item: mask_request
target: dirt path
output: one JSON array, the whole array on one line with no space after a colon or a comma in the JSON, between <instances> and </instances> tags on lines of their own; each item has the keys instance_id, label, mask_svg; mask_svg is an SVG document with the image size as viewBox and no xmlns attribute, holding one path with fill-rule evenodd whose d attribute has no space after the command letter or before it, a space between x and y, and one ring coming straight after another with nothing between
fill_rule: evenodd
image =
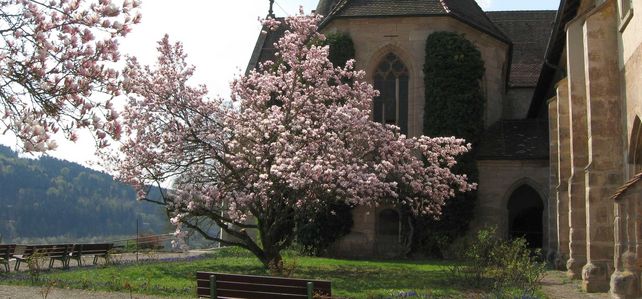
<instances>
[{"instance_id":1,"label":"dirt path","mask_svg":"<svg viewBox=\"0 0 642 299\"><path fill-rule=\"evenodd\" d=\"M606 293L586 293L581 291L580 282L576 280L574 281L567 278L564 271L548 271L545 276L542 282L542 289L547 296L552 299L581 299L585 298L606 299L612 298Z\"/></svg>"}]
</instances>

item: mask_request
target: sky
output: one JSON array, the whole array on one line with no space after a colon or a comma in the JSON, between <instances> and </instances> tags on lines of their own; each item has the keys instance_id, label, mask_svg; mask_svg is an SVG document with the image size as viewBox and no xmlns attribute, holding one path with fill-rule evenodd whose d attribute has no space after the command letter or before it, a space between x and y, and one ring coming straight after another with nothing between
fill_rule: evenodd
<instances>
[{"instance_id":1,"label":"sky","mask_svg":"<svg viewBox=\"0 0 642 299\"><path fill-rule=\"evenodd\" d=\"M134 27L133 31L121 42L121 54L137 56L143 64L153 64L156 57L156 43L166 32L172 41L181 41L188 56L188 62L196 66L196 71L192 82L207 85L211 96L229 97L229 81L244 72L261 29L258 18L267 16L269 0L240 0L232 1L210 0L143 0L141 10L143 18L141 23ZM96 161L94 153L93 140L88 134L80 134L80 141L73 143L58 138L59 148L48 155L96 168L92 163ZM559 0L476 0L484 10L556 10L559 5ZM316 8L318 0L275 0L274 13L278 17L296 14L301 5L306 13ZM15 147L15 138L8 133L0 136L0 143Z\"/></svg>"}]
</instances>

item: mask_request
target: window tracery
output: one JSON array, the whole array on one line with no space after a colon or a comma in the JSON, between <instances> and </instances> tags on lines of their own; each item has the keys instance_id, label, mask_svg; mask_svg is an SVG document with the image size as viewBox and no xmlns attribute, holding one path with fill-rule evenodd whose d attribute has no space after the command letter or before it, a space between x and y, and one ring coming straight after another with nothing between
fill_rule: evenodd
<instances>
[{"instance_id":1,"label":"window tracery","mask_svg":"<svg viewBox=\"0 0 642 299\"><path fill-rule=\"evenodd\" d=\"M380 91L380 96L374 99L373 119L377 122L396 125L400 127L403 134L407 134L408 120L408 100L409 78L409 71L401 59L393 53L388 53L379 64L374 75L374 88Z\"/></svg>"}]
</instances>

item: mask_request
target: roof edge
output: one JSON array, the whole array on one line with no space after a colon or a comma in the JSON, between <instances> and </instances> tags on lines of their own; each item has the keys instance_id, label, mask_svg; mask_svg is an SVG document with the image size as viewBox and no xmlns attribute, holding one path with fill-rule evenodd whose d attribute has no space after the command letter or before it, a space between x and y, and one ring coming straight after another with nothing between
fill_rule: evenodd
<instances>
[{"instance_id":1,"label":"roof edge","mask_svg":"<svg viewBox=\"0 0 642 299\"><path fill-rule=\"evenodd\" d=\"M250 59L246 68L245 75L249 74L251 70L255 69L258 63L259 58L266 40L267 38L268 33L263 30L265 28L262 28L257 39L255 46Z\"/></svg>"},{"instance_id":2,"label":"roof edge","mask_svg":"<svg viewBox=\"0 0 642 299\"><path fill-rule=\"evenodd\" d=\"M558 68L551 63L557 64L561 58L566 39L564 29L568 21L573 19L576 15L580 0L561 0L560 4L548 43L546 53L542 64L539 78L533 94L527 116L529 118L536 118L543 103L548 100L546 96Z\"/></svg>"},{"instance_id":3,"label":"roof edge","mask_svg":"<svg viewBox=\"0 0 642 299\"><path fill-rule=\"evenodd\" d=\"M332 21L336 19L348 19L371 18L388 18L411 17L434 17L439 16L446 17L450 17L459 21L477 30L492 36L496 39L509 45L512 46L512 41L506 36L502 33L501 35L493 32L475 24L471 22L465 18L454 13L445 14L426 14L404 15L383 15L361 16L329 16L325 18L318 26L318 30L321 30L327 26Z\"/></svg>"}]
</instances>

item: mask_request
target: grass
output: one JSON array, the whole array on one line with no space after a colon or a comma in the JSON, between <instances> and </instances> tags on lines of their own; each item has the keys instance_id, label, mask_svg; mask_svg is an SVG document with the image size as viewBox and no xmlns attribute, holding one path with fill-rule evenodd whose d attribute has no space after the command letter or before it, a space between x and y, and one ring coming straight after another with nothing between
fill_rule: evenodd
<instances>
[{"instance_id":1,"label":"grass","mask_svg":"<svg viewBox=\"0 0 642 299\"><path fill-rule=\"evenodd\" d=\"M47 282L55 282L56 287L94 290L130 292L155 295L190 297L195 296L195 271L206 271L242 274L269 275L253 255L237 249L223 249L205 257L187 260L148 262L136 264L122 264L104 267L87 267L68 270L56 270L42 273L40 284L44 286ZM307 257L286 254L286 263L295 264L293 277L328 280L332 281L333 295L340 297L355 298L397 298L400 293L413 291L419 294L437 297L462 297L463 293L448 281L448 267L452 263L441 261L387 261L347 260ZM28 273L21 272L0 276L0 284L32 284Z\"/></svg>"}]
</instances>

